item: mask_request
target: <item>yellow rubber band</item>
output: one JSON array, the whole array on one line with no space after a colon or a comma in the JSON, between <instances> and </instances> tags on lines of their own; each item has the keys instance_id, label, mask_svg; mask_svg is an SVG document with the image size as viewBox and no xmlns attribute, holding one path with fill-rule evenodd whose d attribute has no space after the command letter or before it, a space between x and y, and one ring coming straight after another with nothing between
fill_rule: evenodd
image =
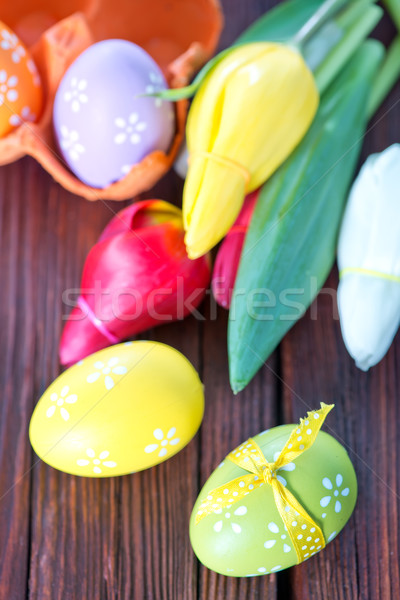
<instances>
[{"instance_id":1,"label":"yellow rubber band","mask_svg":"<svg viewBox=\"0 0 400 600\"><path fill-rule=\"evenodd\" d=\"M392 275L382 272L370 269L351 267L343 269L339 272L339 279L346 275L351 273L362 274L367 276L379 278L400 283L400 277L398 276Z\"/></svg>"},{"instance_id":2,"label":"yellow rubber band","mask_svg":"<svg viewBox=\"0 0 400 600\"><path fill-rule=\"evenodd\" d=\"M250 172L241 164L229 158L221 156L217 154L209 152L203 151L196 151L192 152L188 159L188 164L190 164L192 158L203 158L208 159L234 170L238 172L242 176L245 181L246 189L250 182L251 176Z\"/></svg>"}]
</instances>

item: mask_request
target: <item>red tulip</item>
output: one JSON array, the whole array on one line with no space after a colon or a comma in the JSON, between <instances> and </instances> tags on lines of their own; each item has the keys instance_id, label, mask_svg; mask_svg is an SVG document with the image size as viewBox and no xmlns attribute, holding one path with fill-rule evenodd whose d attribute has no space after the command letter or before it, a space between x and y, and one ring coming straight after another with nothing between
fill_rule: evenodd
<instances>
[{"instance_id":1,"label":"red tulip","mask_svg":"<svg viewBox=\"0 0 400 600\"><path fill-rule=\"evenodd\" d=\"M78 303L73 309L64 328L59 350L61 364L69 365L96 351L135 335L155 325L182 319L195 309L203 299L210 280L210 262L208 256L191 261L186 254L181 210L168 203L160 200L149 200L135 203L117 214L104 230L98 241L89 253L84 266Z\"/></svg>"},{"instance_id":2,"label":"red tulip","mask_svg":"<svg viewBox=\"0 0 400 600\"><path fill-rule=\"evenodd\" d=\"M212 276L212 289L214 297L217 303L224 308L229 308L230 304L245 238L256 204L259 193L258 190L247 196L241 211L236 221L228 233L220 247L216 259Z\"/></svg>"}]
</instances>

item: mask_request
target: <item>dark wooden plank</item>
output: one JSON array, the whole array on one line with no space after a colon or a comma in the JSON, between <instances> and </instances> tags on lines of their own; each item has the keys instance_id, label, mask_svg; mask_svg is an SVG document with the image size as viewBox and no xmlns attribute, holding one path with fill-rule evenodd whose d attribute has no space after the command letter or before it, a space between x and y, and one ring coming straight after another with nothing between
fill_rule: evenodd
<instances>
[{"instance_id":1,"label":"dark wooden plank","mask_svg":"<svg viewBox=\"0 0 400 600\"><path fill-rule=\"evenodd\" d=\"M29 595L31 599L62 598L154 598L195 597L196 585L194 559L189 546L187 524L197 492L197 444L195 440L189 448L164 465L129 477L105 480L86 480L59 473L39 462L33 470L31 550ZM58 373L57 348L62 322L62 313L68 313L60 300L65 289L78 287L84 258L104 225L123 204L112 203L91 205L53 186L47 201L37 194L35 211L38 228L48 232L42 237L39 280L44 283L40 289L43 296L37 321L44 330L39 356L46 361L53 357L47 369L39 368L43 390ZM193 318L183 324L159 328L145 337L166 342L183 351L196 366L199 362L198 325ZM147 197L161 197L173 201L181 196L181 184L172 176Z\"/></svg>"},{"instance_id":2,"label":"dark wooden plank","mask_svg":"<svg viewBox=\"0 0 400 600\"><path fill-rule=\"evenodd\" d=\"M122 478L120 508L121 535L117 551L119 555L119 579L115 597L128 600L135 598L170 600L175 598L196 599L197 569L194 555L191 550L188 531L188 524L192 508L197 496L199 443L198 433L192 442L176 456L162 464L144 472ZM201 321L192 316L179 323L164 325L141 335L142 339L153 339L170 345L184 354L201 374L201 346L200 341ZM180 206L182 194L182 181L172 172L142 197L160 198Z\"/></svg>"},{"instance_id":3,"label":"dark wooden plank","mask_svg":"<svg viewBox=\"0 0 400 600\"><path fill-rule=\"evenodd\" d=\"M115 589L117 572L114 548L118 525L116 497L120 486L120 480L86 480L68 476L48 467L33 455L29 580L29 597L44 599L85 597L101 598L104 590ZM66 288L78 287L84 258L104 225L113 214L104 204L94 205L72 196L50 181L37 165L27 159L10 169L19 168L19 176L28 163L34 174L28 181L31 192L25 200L22 195L18 198L21 206L29 206L27 220L37 235L36 241L21 235L18 242L34 260L27 259L25 268L30 270L35 289L36 302L31 308L33 315L32 330L37 340L31 357L36 361L29 375L31 391L30 402L32 407L49 384L60 372L58 361L58 342L63 322L61 317L69 311L62 305L62 293Z\"/></svg>"},{"instance_id":4,"label":"dark wooden plank","mask_svg":"<svg viewBox=\"0 0 400 600\"><path fill-rule=\"evenodd\" d=\"M199 447L199 433L190 444L177 455L164 463L149 470L122 479L120 508L121 538L118 552L120 556L119 569L119 580L116 597L125 599L136 598L156 598L162 600L181 598L192 600L196 598L196 582L197 574L195 558L191 550L188 531L188 524L192 507L197 496L197 478ZM151 332L151 338L171 345L185 354L196 368L200 368L199 323L191 317L178 325L163 326Z\"/></svg>"},{"instance_id":5,"label":"dark wooden plank","mask_svg":"<svg viewBox=\"0 0 400 600\"><path fill-rule=\"evenodd\" d=\"M37 261L32 255L32 248L38 244L40 232L32 222L33 208L29 203L30 185L37 183L37 171L32 164L25 163L25 178L21 177L21 164L3 168L0 183L1 229L0 248L1 279L0 294L0 340L1 350L0 373L1 398L0 411L0 459L2 466L0 477L0 521L1 543L0 556L1 598L22 598L26 593L29 550L29 521L30 465L31 453L27 433L32 404L32 375L35 370L36 324L35 315L38 299L36 292L33 261L37 266Z\"/></svg>"},{"instance_id":6,"label":"dark wooden plank","mask_svg":"<svg viewBox=\"0 0 400 600\"><path fill-rule=\"evenodd\" d=\"M219 47L223 49L227 47L249 26L260 16L273 7L279 4L281 0L246 0L246 3L241 0L219 0L223 7L225 18L225 26L220 39Z\"/></svg>"},{"instance_id":7,"label":"dark wooden plank","mask_svg":"<svg viewBox=\"0 0 400 600\"><path fill-rule=\"evenodd\" d=\"M395 457L400 448L397 432L400 414L398 403L399 339L382 363L366 374L358 370L346 353L341 337L339 322L332 318L333 306L332 298L327 294L318 298L311 311L317 317L312 319L309 312L303 320L295 326L282 345L284 387L283 391L285 420L295 422L311 408L317 407L320 401L337 404L328 417L326 429L346 447L357 473L359 488L358 500L354 514L340 535L321 553L286 574L290 579L293 599L317 598L323 600L334 600L380 598L389 599L398 597L399 583L399 543L397 526L399 505L399 467ZM333 273L326 286L336 290L337 278Z\"/></svg>"},{"instance_id":8,"label":"dark wooden plank","mask_svg":"<svg viewBox=\"0 0 400 600\"><path fill-rule=\"evenodd\" d=\"M293 599L298 600L311 598L343 600L350 598L397 598L400 590L398 521L400 492L400 470L396 456L399 451L399 439L397 434L399 423L399 336L383 361L367 373L358 370L347 353L342 340L336 306L337 272L333 271L325 286L326 292L320 295L306 315L287 336L281 345L284 409L286 421L296 421L307 409L316 407L320 401L336 403L336 408L329 416L327 430L345 445L356 470L359 486L359 495L354 515L341 534L319 555L288 573ZM370 124L364 145L361 163L370 153L381 151L398 140L400 117L398 108L393 108L400 98L400 82L386 100ZM379 29L379 37L387 42L387 30L393 31L387 20Z\"/></svg>"}]
</instances>

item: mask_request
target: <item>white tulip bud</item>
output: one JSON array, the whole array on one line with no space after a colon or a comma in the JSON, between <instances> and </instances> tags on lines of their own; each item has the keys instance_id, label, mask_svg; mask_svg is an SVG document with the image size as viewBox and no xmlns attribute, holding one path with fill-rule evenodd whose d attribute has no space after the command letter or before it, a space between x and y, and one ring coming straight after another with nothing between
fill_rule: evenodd
<instances>
[{"instance_id":1,"label":"white tulip bud","mask_svg":"<svg viewBox=\"0 0 400 600\"><path fill-rule=\"evenodd\" d=\"M343 339L348 351L360 369L367 370L381 360L389 348L400 324L400 144L394 144L382 153L371 155L364 164L351 190L340 231L338 247L338 263L340 275L340 281L338 289L338 305Z\"/></svg>"}]
</instances>

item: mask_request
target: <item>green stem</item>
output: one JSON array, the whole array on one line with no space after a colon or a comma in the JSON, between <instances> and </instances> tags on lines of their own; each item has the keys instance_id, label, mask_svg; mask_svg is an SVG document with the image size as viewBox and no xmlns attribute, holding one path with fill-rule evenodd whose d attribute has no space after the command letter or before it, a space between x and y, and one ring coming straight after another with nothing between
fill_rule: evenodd
<instances>
[{"instance_id":1,"label":"green stem","mask_svg":"<svg viewBox=\"0 0 400 600\"><path fill-rule=\"evenodd\" d=\"M326 0L321 6L307 22L303 26L293 38L290 43L295 46L299 46L300 47L314 35L316 31L338 12L342 7L349 3L349 0Z\"/></svg>"},{"instance_id":2,"label":"green stem","mask_svg":"<svg viewBox=\"0 0 400 600\"><path fill-rule=\"evenodd\" d=\"M383 2L392 18L398 30L400 31L400 0L384 0Z\"/></svg>"},{"instance_id":3,"label":"green stem","mask_svg":"<svg viewBox=\"0 0 400 600\"><path fill-rule=\"evenodd\" d=\"M400 75L400 62L399 58L400 54L400 35L398 35L389 47L378 75L375 80L369 100L367 113L369 118L372 117L392 88L399 79Z\"/></svg>"},{"instance_id":4,"label":"green stem","mask_svg":"<svg viewBox=\"0 0 400 600\"><path fill-rule=\"evenodd\" d=\"M354 25L349 27L347 32L342 39L333 49L323 62L320 68L316 69L315 73L316 83L321 95L333 80L339 73L358 47L363 42L379 21L382 15L382 9L372 4L368 9L367 6L361 15L353 14L356 18Z\"/></svg>"}]
</instances>

